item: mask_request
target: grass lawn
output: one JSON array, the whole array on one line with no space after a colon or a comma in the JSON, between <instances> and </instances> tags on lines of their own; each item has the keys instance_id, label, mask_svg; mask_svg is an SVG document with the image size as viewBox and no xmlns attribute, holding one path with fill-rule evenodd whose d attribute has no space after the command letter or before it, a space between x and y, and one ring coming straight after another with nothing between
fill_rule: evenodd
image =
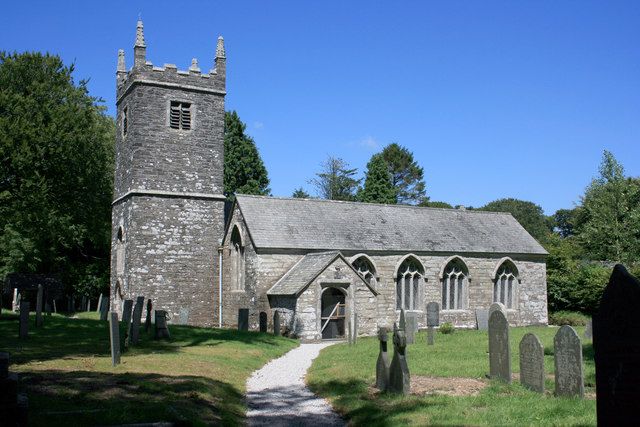
<instances>
[{"instance_id":1,"label":"grass lawn","mask_svg":"<svg viewBox=\"0 0 640 427\"><path fill-rule=\"evenodd\" d=\"M45 317L45 326L35 330L35 317L31 316L29 338L25 340L18 340L18 318L12 314L3 314L0 318L0 351L8 351L11 355L11 370L19 373L21 391L25 391L29 398L29 415L30 425L38 426L99 425L164 421L190 425L209 425L214 424L235 425L242 424L246 408L244 400L245 382L249 375L269 360L279 356L298 345L297 341L267 334L226 330L170 325L171 341L155 341L142 330L140 345L122 355L122 364L112 368L109 350L108 323L99 321L96 313L81 313L77 319L56 315Z\"/></svg>"},{"instance_id":2,"label":"grass lawn","mask_svg":"<svg viewBox=\"0 0 640 427\"><path fill-rule=\"evenodd\" d=\"M513 373L519 372L518 345L525 332L534 332L545 346L545 368L548 375L545 396L524 389L516 378L511 385L486 380L485 376L489 370L487 331L459 330L449 335L437 334L435 346L426 346L426 332L417 333L415 344L407 347L408 366L412 376L450 377L474 378L487 382L488 386L474 396L426 395L405 397L376 392L371 388L375 381L375 368L379 346L377 338L361 338L354 348L342 343L325 349L314 362L307 377L307 383L313 391L329 399L335 408L354 425L370 426L417 425L595 425L595 371L591 341L583 341L586 400L553 397L553 337L559 328L528 327L510 329L512 364ZM390 359L393 353L390 333L389 341ZM577 331L581 337L584 328L578 327Z\"/></svg>"}]
</instances>

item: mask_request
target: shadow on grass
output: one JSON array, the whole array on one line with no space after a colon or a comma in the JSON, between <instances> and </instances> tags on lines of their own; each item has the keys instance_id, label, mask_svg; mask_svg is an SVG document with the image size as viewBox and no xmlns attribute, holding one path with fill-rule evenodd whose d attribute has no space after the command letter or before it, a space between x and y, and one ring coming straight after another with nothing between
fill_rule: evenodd
<instances>
[{"instance_id":1,"label":"shadow on grass","mask_svg":"<svg viewBox=\"0 0 640 427\"><path fill-rule=\"evenodd\" d=\"M8 351L12 356L12 362L19 363L57 359L68 357L97 356L106 356L110 354L108 322L88 318L70 318L59 315L45 316L43 328L35 329L35 315L31 315L29 325L29 335L27 339L18 339L19 320L17 315L3 313L0 317L0 351ZM284 338L257 332L242 332L233 330L195 327L180 325L170 325L171 340L153 340L153 326L147 334L142 324L139 345L134 348L137 355L153 352L177 352L181 347L198 346L215 346L228 341L249 344L257 344L276 347ZM121 327L121 338L124 338L124 327Z\"/></svg>"},{"instance_id":2,"label":"shadow on grass","mask_svg":"<svg viewBox=\"0 0 640 427\"><path fill-rule=\"evenodd\" d=\"M20 374L21 389L29 396L29 417L30 425L38 426L99 425L141 423L165 421L180 425L210 425L214 424L235 425L242 423L244 409L242 394L230 384L206 378L191 376L163 376L156 374L144 374L130 373L116 374L82 371L71 372L52 370L40 371L28 371Z\"/></svg>"}]
</instances>

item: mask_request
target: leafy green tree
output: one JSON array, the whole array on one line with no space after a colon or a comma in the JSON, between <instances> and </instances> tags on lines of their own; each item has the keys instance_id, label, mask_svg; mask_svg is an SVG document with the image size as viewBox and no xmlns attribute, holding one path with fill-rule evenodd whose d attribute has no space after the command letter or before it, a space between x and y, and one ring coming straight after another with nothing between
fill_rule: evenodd
<instances>
[{"instance_id":1,"label":"leafy green tree","mask_svg":"<svg viewBox=\"0 0 640 427\"><path fill-rule=\"evenodd\" d=\"M348 163L339 158L328 156L327 160L321 163L321 172L317 173L315 177L308 182L316 188L318 196L325 199L354 201L356 198L356 194L358 190L361 180L355 178L358 169L348 167Z\"/></svg>"},{"instance_id":2,"label":"leafy green tree","mask_svg":"<svg viewBox=\"0 0 640 427\"><path fill-rule=\"evenodd\" d=\"M226 196L230 198L235 194L269 195L270 193L268 173L253 139L245 134L246 126L240 119L236 111L225 112L224 147L225 152L224 167L224 191Z\"/></svg>"},{"instance_id":3,"label":"leafy green tree","mask_svg":"<svg viewBox=\"0 0 640 427\"><path fill-rule=\"evenodd\" d=\"M562 237L568 237L574 235L574 229L576 218L579 208L573 209L560 209L556 211L551 219L555 230Z\"/></svg>"},{"instance_id":4,"label":"leafy green tree","mask_svg":"<svg viewBox=\"0 0 640 427\"><path fill-rule=\"evenodd\" d=\"M295 189L292 195L293 198L308 198L312 197L302 188L304 187L300 187L296 189Z\"/></svg>"},{"instance_id":5,"label":"leafy green tree","mask_svg":"<svg viewBox=\"0 0 640 427\"><path fill-rule=\"evenodd\" d=\"M73 82L73 66L65 66L59 57L37 53L0 53L0 277L12 272L55 274L71 287L93 293L108 286L111 212L115 126L97 99L89 95L86 81Z\"/></svg>"},{"instance_id":6,"label":"leafy green tree","mask_svg":"<svg viewBox=\"0 0 640 427\"><path fill-rule=\"evenodd\" d=\"M412 152L396 143L391 143L385 147L381 153L383 158L387 162L392 178L392 183L396 190L396 202L400 204L419 204L424 201L428 200L425 188L423 168L418 165L413 156Z\"/></svg>"},{"instance_id":7,"label":"leafy green tree","mask_svg":"<svg viewBox=\"0 0 640 427\"><path fill-rule=\"evenodd\" d=\"M358 195L358 199L363 202L391 204L396 204L396 188L394 187L388 165L381 154L374 154L371 158L367 165L367 173L366 171L364 186Z\"/></svg>"},{"instance_id":8,"label":"leafy green tree","mask_svg":"<svg viewBox=\"0 0 640 427\"><path fill-rule=\"evenodd\" d=\"M587 254L593 259L620 262L632 262L640 258L640 179L625 177L623 168L609 151L605 151L603 157L598 176L588 186L582 199L582 204L575 221L575 229L580 242Z\"/></svg>"},{"instance_id":9,"label":"leafy green tree","mask_svg":"<svg viewBox=\"0 0 640 427\"><path fill-rule=\"evenodd\" d=\"M501 212L510 212L518 222L537 240L543 242L552 231L552 226L547 220L541 207L529 201L525 201L512 198L506 198L493 201L482 207L478 210Z\"/></svg>"}]
</instances>

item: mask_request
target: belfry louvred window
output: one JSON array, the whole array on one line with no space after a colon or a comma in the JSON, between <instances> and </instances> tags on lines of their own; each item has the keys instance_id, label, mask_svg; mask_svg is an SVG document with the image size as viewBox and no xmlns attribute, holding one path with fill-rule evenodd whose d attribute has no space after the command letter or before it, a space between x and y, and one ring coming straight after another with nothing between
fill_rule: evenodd
<instances>
[{"instance_id":1,"label":"belfry louvred window","mask_svg":"<svg viewBox=\"0 0 640 427\"><path fill-rule=\"evenodd\" d=\"M172 101L170 105L170 114L169 121L170 127L174 129L187 130L191 129L191 103Z\"/></svg>"}]
</instances>

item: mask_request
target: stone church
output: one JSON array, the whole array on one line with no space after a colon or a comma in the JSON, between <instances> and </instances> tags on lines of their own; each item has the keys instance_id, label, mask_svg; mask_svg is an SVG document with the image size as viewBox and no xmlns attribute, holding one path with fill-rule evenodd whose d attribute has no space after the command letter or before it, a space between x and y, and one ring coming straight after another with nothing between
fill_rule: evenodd
<instances>
[{"instance_id":1,"label":"stone church","mask_svg":"<svg viewBox=\"0 0 640 427\"><path fill-rule=\"evenodd\" d=\"M237 195L232 205L226 204L223 192L224 148L223 144L226 56L223 39L218 37L213 70L202 72L195 58L187 71L178 70L173 63L158 67L147 61L143 25L138 21L133 66L127 71L123 50L119 51L117 73L117 120L115 188L112 217L111 301L118 310L123 299L143 295L153 301L155 308L167 310L173 323L230 327L237 326L239 308L249 308L251 329L257 329L261 311L271 320L277 310L289 334L308 340L344 337L357 315L358 334L373 335L379 325L392 325L403 308L409 316L415 316L419 327L426 327L425 304L434 301L441 305L441 319L460 327L476 327L476 310L486 310L494 302L504 303L511 325L547 324L546 251L510 214L394 205Z\"/></svg>"}]
</instances>

